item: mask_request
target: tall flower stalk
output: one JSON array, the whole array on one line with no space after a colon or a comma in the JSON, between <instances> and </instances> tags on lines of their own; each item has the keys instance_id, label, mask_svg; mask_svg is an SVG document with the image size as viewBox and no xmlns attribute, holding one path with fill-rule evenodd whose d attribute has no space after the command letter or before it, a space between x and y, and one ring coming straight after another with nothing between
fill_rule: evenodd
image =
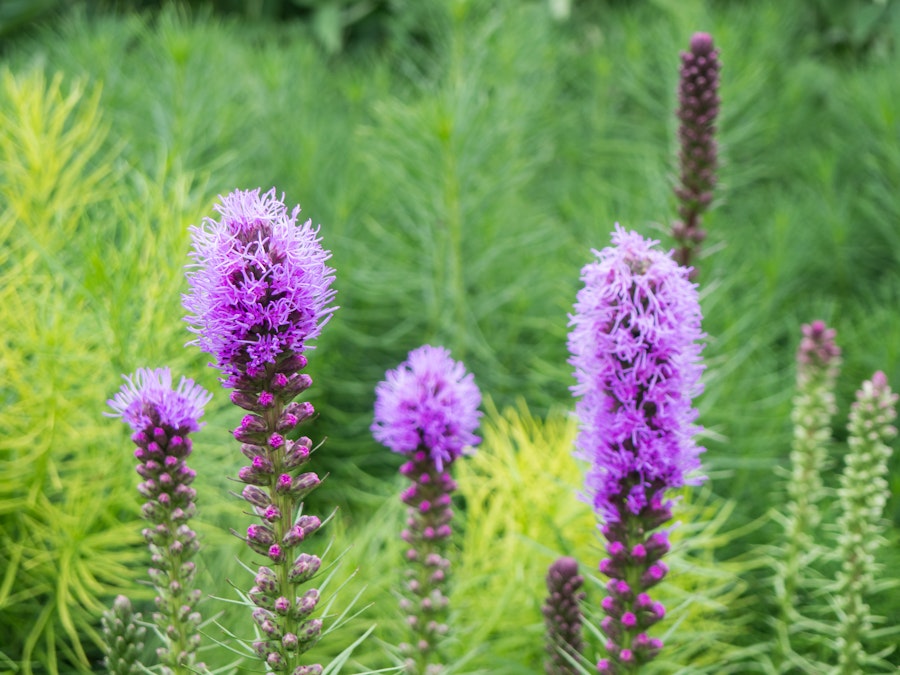
<instances>
[{"instance_id":1,"label":"tall flower stalk","mask_svg":"<svg viewBox=\"0 0 900 675\"><path fill-rule=\"evenodd\" d=\"M138 486L138 491L146 500L142 507L142 516L151 525L142 531L151 553L150 577L157 592L154 619L166 644L156 652L165 673L186 674L202 667L195 659L200 640L198 629L202 618L195 608L201 592L193 588L195 565L192 559L199 547L196 535L188 524L195 514L196 491L191 486L196 474L186 463L193 447L188 435L200 428L199 419L211 395L190 379L182 378L178 386L173 389L171 372L167 367L155 370L139 369L134 375L125 377L126 383L108 403L114 412L108 415L121 417L133 430L132 440L136 446L137 472L144 479ZM117 610L121 615L125 608L118 605ZM125 653L117 647L117 653Z\"/></svg>"},{"instance_id":2,"label":"tall flower stalk","mask_svg":"<svg viewBox=\"0 0 900 675\"><path fill-rule=\"evenodd\" d=\"M875 555L883 540L884 529L883 512L890 490L886 477L892 449L887 443L898 433L894 425L898 396L891 389L884 373L879 371L862 385L852 406L848 428L848 450L838 492L841 511L838 521L838 554L842 564L834 587L838 616L838 634L837 638L838 664L833 672L844 675L868 672L869 665L863 642L873 625L872 614L864 598L874 590L877 571Z\"/></svg>"},{"instance_id":3,"label":"tall flower stalk","mask_svg":"<svg viewBox=\"0 0 900 675\"><path fill-rule=\"evenodd\" d=\"M820 504L825 494L822 477L828 462L828 447L831 437L831 421L836 412L835 389L841 363L841 351L835 341L836 332L821 321L815 321L802 327L802 338L797 353L796 391L792 408L793 437L791 455L791 473L787 488L789 500L784 520L784 547L775 578L775 594L780 606L780 624L776 626L777 634L775 657L777 663L784 663L791 653L790 629L800 615L796 593L802 581L802 571L822 555L823 549L814 535L821 521Z\"/></svg>"},{"instance_id":4,"label":"tall flower stalk","mask_svg":"<svg viewBox=\"0 0 900 675\"><path fill-rule=\"evenodd\" d=\"M447 348L425 345L409 353L408 359L395 369L387 372L386 379L377 385L372 433L376 439L391 450L408 457L399 470L412 484L400 496L408 508L407 526L400 535L408 545L405 594L400 606L406 613L412 641L399 646L405 659L406 672L412 675L436 674L444 671L439 642L449 632L447 587L450 563L447 549L452 530L451 498L457 486L451 475L452 464L481 440L474 433L479 423L481 395L471 373L467 373L463 364L452 359Z\"/></svg>"},{"instance_id":5,"label":"tall flower stalk","mask_svg":"<svg viewBox=\"0 0 900 675\"><path fill-rule=\"evenodd\" d=\"M706 33L695 33L691 38L689 51L682 52L678 95L679 101L677 115L680 122L678 132L680 177L675 192L678 202L679 219L673 224L672 233L677 245L674 257L680 265L689 266L695 253L706 236L702 226L702 215L710 206L716 181L717 157L717 144L715 139L716 123L720 103L718 92L720 67L718 50L714 46L712 37Z\"/></svg>"},{"instance_id":6,"label":"tall flower stalk","mask_svg":"<svg viewBox=\"0 0 900 675\"><path fill-rule=\"evenodd\" d=\"M602 606L605 615L600 627L607 639L607 655L597 665L600 673L635 673L659 653L663 643L646 632L666 614L662 605L652 599L649 591L665 577L668 569L662 559L669 549L667 533L657 529L672 519L672 504L666 492L700 481L700 449L694 441L696 412L691 400L701 392L701 314L695 285L688 280L689 271L653 247L657 243L616 226L611 247L594 252L598 259L582 268L583 287L578 293L570 323L569 349L577 383L573 388L580 428L576 443L578 456L591 464L586 477L586 496L599 518L608 556L600 562L600 571L609 578Z\"/></svg>"},{"instance_id":7,"label":"tall flower stalk","mask_svg":"<svg viewBox=\"0 0 900 675\"><path fill-rule=\"evenodd\" d=\"M242 496L260 520L248 527L243 541L263 560L248 596L255 607L251 613L261 638L254 643L255 652L271 671L308 675L322 672L321 664L303 664L303 654L317 642L322 629L322 619L313 617L320 591L307 585L321 566L320 558L301 551L304 541L323 525L319 517L303 513L303 500L321 481L316 473L306 470L313 447L309 438L289 439L288 434L315 413L312 404L293 400L312 385L311 378L303 372L309 340L315 339L334 310L333 270L325 264L331 255L321 245L317 229L308 221L298 226L299 205L290 212L272 188L269 192L235 190L214 206L220 219L206 218L201 226L191 228L193 262L186 273L191 289L183 298L190 330L198 336L193 342L212 355L223 374L223 385L232 388L231 401L247 413L233 434L250 463L239 471L238 479L245 484Z\"/></svg>"}]
</instances>

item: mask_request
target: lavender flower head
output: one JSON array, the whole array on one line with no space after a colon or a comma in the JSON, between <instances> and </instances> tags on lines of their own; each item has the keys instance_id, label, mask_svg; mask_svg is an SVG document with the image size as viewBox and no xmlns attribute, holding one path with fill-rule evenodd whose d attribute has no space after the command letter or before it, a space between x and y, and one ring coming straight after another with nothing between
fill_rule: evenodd
<instances>
[{"instance_id":1,"label":"lavender flower head","mask_svg":"<svg viewBox=\"0 0 900 675\"><path fill-rule=\"evenodd\" d=\"M476 444L481 440L473 433L482 414L478 409L482 397L471 373L467 373L463 364L453 360L447 348L425 345L410 352L407 360L395 369L386 372L386 380L377 384L374 418L371 430L376 439L394 452L409 455L422 447L426 448L439 472L462 454L467 448Z\"/></svg>"},{"instance_id":2,"label":"lavender flower head","mask_svg":"<svg viewBox=\"0 0 900 675\"><path fill-rule=\"evenodd\" d=\"M570 324L569 348L577 382L572 391L579 399L575 408L582 425L576 443L580 457L592 463L585 482L595 511L608 523L617 523L651 505L660 503L665 490L699 482L688 475L699 468L699 455L703 450L694 443L696 411L691 400L702 391L700 353L702 349L701 313L695 284L688 281L689 270L676 264L672 257L653 248L656 243L618 226L612 236L613 246L594 252L598 259L582 268L583 289L579 291Z\"/></svg>"},{"instance_id":3,"label":"lavender flower head","mask_svg":"<svg viewBox=\"0 0 900 675\"><path fill-rule=\"evenodd\" d=\"M180 673L205 668L195 661L201 638L199 632L201 614L193 610L200 599L200 591L193 588L196 567L191 559L200 548L196 533L188 526L195 513L196 490L191 486L197 474L186 463L192 452L192 442L188 434L199 429L204 407L212 395L189 379L182 377L177 388L173 388L171 372L168 368L140 369L132 376L125 376L126 383L108 403L114 412L105 414L120 418L133 428L132 442L137 446L134 455L138 461L137 472L143 480L136 488L145 500L141 516L150 523L142 532L151 554L151 565L148 574L158 594L155 600L157 610L153 617L165 646L156 651L164 672ZM119 648L109 641L110 655L132 654L127 648ZM116 634L108 632L109 640L118 639ZM115 611L123 616L124 607L117 607ZM138 635L129 628L132 637Z\"/></svg>"},{"instance_id":4,"label":"lavender flower head","mask_svg":"<svg viewBox=\"0 0 900 675\"><path fill-rule=\"evenodd\" d=\"M169 368L150 369L141 367L132 376L123 376L126 382L117 394L107 402L114 412L104 414L110 417L121 417L136 433L158 426L167 426L182 433L197 431L201 426L198 420L202 416L204 407L211 400L212 395L192 380L182 377L177 387L173 389L171 372Z\"/></svg>"},{"instance_id":5,"label":"lavender flower head","mask_svg":"<svg viewBox=\"0 0 900 675\"><path fill-rule=\"evenodd\" d=\"M329 305L335 296L333 270L325 264L331 254L321 246L317 228L313 228L310 221L297 225L299 205L289 211L273 188L262 195L260 189L248 191L235 190L214 207L221 219L206 218L201 226L191 228L193 262L187 274L191 290L183 298L184 307L194 315L186 317L190 330L198 336L192 343L214 356L217 365L227 377L225 385L234 386L240 376L259 377L268 366L293 355L301 354L311 339L315 339L335 308Z\"/></svg>"},{"instance_id":6,"label":"lavender flower head","mask_svg":"<svg viewBox=\"0 0 900 675\"><path fill-rule=\"evenodd\" d=\"M452 359L447 348L425 345L409 353L407 361L386 374L386 379L377 385L372 432L375 438L393 451L408 456L399 471L413 483L400 495L407 508L407 525L400 537L408 544L405 593L400 606L407 613L407 622L414 639L398 646L405 660L405 672L414 675L443 672L440 645L448 634L449 599L445 592L450 568L447 545L452 533L452 494L457 486L450 473L453 462L481 439L473 434L479 422L481 396L472 374L467 373L463 364Z\"/></svg>"}]
</instances>

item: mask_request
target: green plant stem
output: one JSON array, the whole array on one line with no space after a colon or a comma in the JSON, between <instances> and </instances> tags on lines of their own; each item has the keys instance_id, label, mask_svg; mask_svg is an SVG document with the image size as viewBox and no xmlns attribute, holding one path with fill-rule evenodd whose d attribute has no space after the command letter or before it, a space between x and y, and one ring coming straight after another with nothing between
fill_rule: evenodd
<instances>
[{"instance_id":1,"label":"green plant stem","mask_svg":"<svg viewBox=\"0 0 900 675\"><path fill-rule=\"evenodd\" d=\"M459 133L456 111L460 97L465 89L465 80L461 71L463 56L463 47L459 33L462 29L456 26L453 30L449 71L448 76L449 83L444 105L443 123L439 131L443 157L443 199L446 218L444 232L446 246L443 260L444 282L445 293L449 298L456 334L452 350L460 357L464 357L469 328L467 320L467 300L463 269L463 236L465 224L463 220L458 151ZM444 325L445 318L440 317L437 326Z\"/></svg>"}]
</instances>

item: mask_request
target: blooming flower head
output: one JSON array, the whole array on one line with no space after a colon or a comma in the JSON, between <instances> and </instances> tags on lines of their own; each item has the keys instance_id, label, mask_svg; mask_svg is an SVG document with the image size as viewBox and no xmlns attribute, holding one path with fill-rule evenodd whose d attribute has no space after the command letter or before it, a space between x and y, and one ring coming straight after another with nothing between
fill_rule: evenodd
<instances>
[{"instance_id":1,"label":"blooming flower head","mask_svg":"<svg viewBox=\"0 0 900 675\"><path fill-rule=\"evenodd\" d=\"M133 375L123 376L126 382L108 403L114 413L104 413L108 416L121 417L136 433L152 426L167 426L177 430L195 431L200 428L199 419L203 414L205 406L212 397L210 393L190 379L182 377L177 387L173 389L170 368L149 369L140 368Z\"/></svg>"},{"instance_id":2,"label":"blooming flower head","mask_svg":"<svg viewBox=\"0 0 900 675\"><path fill-rule=\"evenodd\" d=\"M310 220L298 226L299 205L289 212L282 198L277 198L274 188L262 195L260 189L249 191L236 190L223 198L215 207L221 219L206 218L201 226L191 228L193 261L187 274L191 291L183 297L183 304L192 315L186 318L191 330L199 336L192 342L214 356L218 366L228 377L226 384L233 384L236 378L243 375L254 377L262 373L267 365L304 351L310 340L315 338L335 308L328 305L334 299L333 270L325 264L331 254L321 246L317 228L313 228Z\"/></svg>"},{"instance_id":3,"label":"blooming flower head","mask_svg":"<svg viewBox=\"0 0 900 675\"><path fill-rule=\"evenodd\" d=\"M597 513L609 522L619 522L629 510L633 515L661 500L664 490L688 484L687 474L698 468L701 449L694 442L696 412L691 399L700 393L701 313L695 284L688 281L689 270L676 264L671 256L653 248L656 243L618 226L612 236L613 246L594 252L598 259L582 268L583 287L577 294L568 345L577 382L572 391L579 399L575 408L582 425L576 443L580 457L592 463L586 479L587 491Z\"/></svg>"},{"instance_id":4,"label":"blooming flower head","mask_svg":"<svg viewBox=\"0 0 900 675\"><path fill-rule=\"evenodd\" d=\"M481 413L477 408L481 402L481 395L471 373L467 373L463 364L453 360L446 348L426 345L410 352L407 360L395 369L387 372L386 379L376 386L375 417L371 430L375 438L393 451L404 454L414 453L418 448L427 450L439 471L462 454L467 447L477 444L481 439L474 435Z\"/></svg>"}]
</instances>

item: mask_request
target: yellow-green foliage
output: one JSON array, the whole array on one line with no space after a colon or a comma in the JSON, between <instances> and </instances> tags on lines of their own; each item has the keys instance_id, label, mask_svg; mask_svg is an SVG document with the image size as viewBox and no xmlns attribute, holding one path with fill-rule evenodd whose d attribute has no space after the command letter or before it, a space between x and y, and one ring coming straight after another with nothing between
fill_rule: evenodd
<instances>
[{"instance_id":1,"label":"yellow-green foliage","mask_svg":"<svg viewBox=\"0 0 900 675\"><path fill-rule=\"evenodd\" d=\"M139 542L139 531L119 524L119 512L134 508L122 485L130 479L128 453L109 453L118 443L111 427L98 418L100 406L83 384L96 381L98 364L103 360L104 340L72 263L79 250L71 244L90 207L103 199L103 182L109 180L110 166L97 154L107 132L99 116L99 91L89 91L81 81L64 88L60 76L47 80L40 70L15 76L6 69L0 75L0 309L3 319L3 339L0 343L0 493L0 626L6 655L21 663L22 672L32 673L32 660L40 663L39 670L53 672L88 666L82 641L85 635L96 637L93 621L104 607L98 598L126 587L135 558L127 545Z\"/></svg>"},{"instance_id":2,"label":"yellow-green foliage","mask_svg":"<svg viewBox=\"0 0 900 675\"><path fill-rule=\"evenodd\" d=\"M537 670L543 651L543 627L540 608L546 593L545 577L548 566L560 555L570 555L585 563L598 559L596 522L589 506L576 500L581 474L571 454L577 426L563 414L551 415L546 421L533 418L524 404L500 413L489 403L481 429L483 441L474 455L456 462L456 476L465 511L459 514L465 529L460 563L453 562L456 583L451 600L464 634L460 636L465 646L479 645L484 659L498 667L501 659Z\"/></svg>"},{"instance_id":3,"label":"yellow-green foliage","mask_svg":"<svg viewBox=\"0 0 900 675\"><path fill-rule=\"evenodd\" d=\"M99 88L35 68L22 72L0 71L0 362L0 636L0 657L16 663L23 673L86 671L97 652L97 618L115 592L147 596L133 580L144 573L146 552L141 539L134 462L124 425L101 417L107 398L121 385L120 373L144 365L160 365L159 356L180 350L186 338L176 312L182 265L170 262L183 254L185 201L175 191L179 178L150 191L150 179L135 173L123 182L101 112ZM140 197L123 193L144 190Z\"/></svg>"}]
</instances>

